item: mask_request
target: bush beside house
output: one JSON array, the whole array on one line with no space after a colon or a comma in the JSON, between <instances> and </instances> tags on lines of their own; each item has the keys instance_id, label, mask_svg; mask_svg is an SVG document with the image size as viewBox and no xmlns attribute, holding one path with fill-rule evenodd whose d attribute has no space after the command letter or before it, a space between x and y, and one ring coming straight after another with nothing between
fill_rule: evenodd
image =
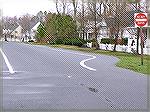
<instances>
[{"instance_id":1,"label":"bush beside house","mask_svg":"<svg viewBox=\"0 0 150 112\"><path fill-rule=\"evenodd\" d=\"M115 39L113 38L102 38L101 41L101 43L106 44L115 44ZM127 45L128 43L128 39L127 38L124 38L116 40L119 42L116 42L120 45Z\"/></svg>"},{"instance_id":2,"label":"bush beside house","mask_svg":"<svg viewBox=\"0 0 150 112\"><path fill-rule=\"evenodd\" d=\"M50 44L58 44L71 45L77 46L81 47L82 45L86 44L86 41L80 38L67 38L63 39L59 38L53 41L49 41Z\"/></svg>"}]
</instances>

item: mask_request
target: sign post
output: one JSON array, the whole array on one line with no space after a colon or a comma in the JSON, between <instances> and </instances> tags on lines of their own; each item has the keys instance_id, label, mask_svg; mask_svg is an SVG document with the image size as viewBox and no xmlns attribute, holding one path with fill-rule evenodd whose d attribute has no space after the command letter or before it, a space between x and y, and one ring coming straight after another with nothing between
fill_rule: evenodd
<instances>
[{"instance_id":1,"label":"sign post","mask_svg":"<svg viewBox=\"0 0 150 112\"><path fill-rule=\"evenodd\" d=\"M147 27L148 25L148 20L147 16L148 18L147 13L135 13L134 16L135 23L135 27L138 27L140 30L139 34L140 32L141 41L141 45L140 43L141 47L141 65L143 65L143 53L144 39L144 35L142 31L142 27Z\"/></svg>"},{"instance_id":2,"label":"sign post","mask_svg":"<svg viewBox=\"0 0 150 112\"><path fill-rule=\"evenodd\" d=\"M141 65L143 65L143 52L144 40L144 36L142 30L142 28L140 28L140 32L141 42Z\"/></svg>"}]
</instances>

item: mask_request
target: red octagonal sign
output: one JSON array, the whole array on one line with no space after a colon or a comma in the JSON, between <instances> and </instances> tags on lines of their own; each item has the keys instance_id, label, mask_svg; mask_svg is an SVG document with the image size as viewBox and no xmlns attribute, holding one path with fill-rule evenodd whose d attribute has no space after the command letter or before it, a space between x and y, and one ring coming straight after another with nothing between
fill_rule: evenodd
<instances>
[{"instance_id":1,"label":"red octagonal sign","mask_svg":"<svg viewBox=\"0 0 150 112\"><path fill-rule=\"evenodd\" d=\"M134 17L135 21L135 27L147 27L148 26L148 22L147 13L135 13Z\"/></svg>"}]
</instances>

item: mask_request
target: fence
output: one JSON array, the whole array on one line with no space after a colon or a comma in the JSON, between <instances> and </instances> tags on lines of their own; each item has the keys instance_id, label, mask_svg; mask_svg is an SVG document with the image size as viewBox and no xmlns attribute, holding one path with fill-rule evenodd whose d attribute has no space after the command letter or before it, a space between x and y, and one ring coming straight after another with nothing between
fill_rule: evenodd
<instances>
[{"instance_id":1,"label":"fence","mask_svg":"<svg viewBox=\"0 0 150 112\"><path fill-rule=\"evenodd\" d=\"M126 45L117 45L116 47L116 51L126 52L131 53L133 53L133 50L132 49L136 50L136 48L134 47L130 47ZM110 44L99 44L100 49L113 51L114 45ZM143 53L147 55L150 55L150 47L145 48L143 49ZM139 48L139 55L141 53Z\"/></svg>"}]
</instances>

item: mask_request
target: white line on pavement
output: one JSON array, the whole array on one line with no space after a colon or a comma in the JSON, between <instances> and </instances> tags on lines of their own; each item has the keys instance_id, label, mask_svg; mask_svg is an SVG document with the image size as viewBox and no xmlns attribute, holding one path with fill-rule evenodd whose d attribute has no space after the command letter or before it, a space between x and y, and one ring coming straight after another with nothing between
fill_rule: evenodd
<instances>
[{"instance_id":1,"label":"white line on pavement","mask_svg":"<svg viewBox=\"0 0 150 112\"><path fill-rule=\"evenodd\" d=\"M10 73L12 74L15 73L10 63L9 62L8 58L6 56L2 50L1 48L0 50L1 54L2 54L6 64L8 68Z\"/></svg>"},{"instance_id":2,"label":"white line on pavement","mask_svg":"<svg viewBox=\"0 0 150 112\"><path fill-rule=\"evenodd\" d=\"M85 56L91 57L93 58L89 58L81 61L80 64L81 66L87 69L92 71L96 71L96 69L86 66L85 63L87 61L92 60L96 58L96 56L88 55L87 54L75 53L72 52L59 50L59 51L68 53L73 54Z\"/></svg>"},{"instance_id":3,"label":"white line on pavement","mask_svg":"<svg viewBox=\"0 0 150 112\"><path fill-rule=\"evenodd\" d=\"M85 62L96 58L96 56L91 57L93 58L86 59L81 61L80 64L81 66L88 69L92 71L96 71L96 69L89 67L85 65Z\"/></svg>"},{"instance_id":4,"label":"white line on pavement","mask_svg":"<svg viewBox=\"0 0 150 112\"><path fill-rule=\"evenodd\" d=\"M88 55L87 54L75 53L67 51L58 50L54 49L51 49L51 50L65 52L66 53L75 54L79 55L92 57L93 58L89 58L81 61L80 64L81 66L87 69L92 71L96 71L96 69L86 66L85 63L87 61L92 60L96 58L96 56Z\"/></svg>"}]
</instances>

